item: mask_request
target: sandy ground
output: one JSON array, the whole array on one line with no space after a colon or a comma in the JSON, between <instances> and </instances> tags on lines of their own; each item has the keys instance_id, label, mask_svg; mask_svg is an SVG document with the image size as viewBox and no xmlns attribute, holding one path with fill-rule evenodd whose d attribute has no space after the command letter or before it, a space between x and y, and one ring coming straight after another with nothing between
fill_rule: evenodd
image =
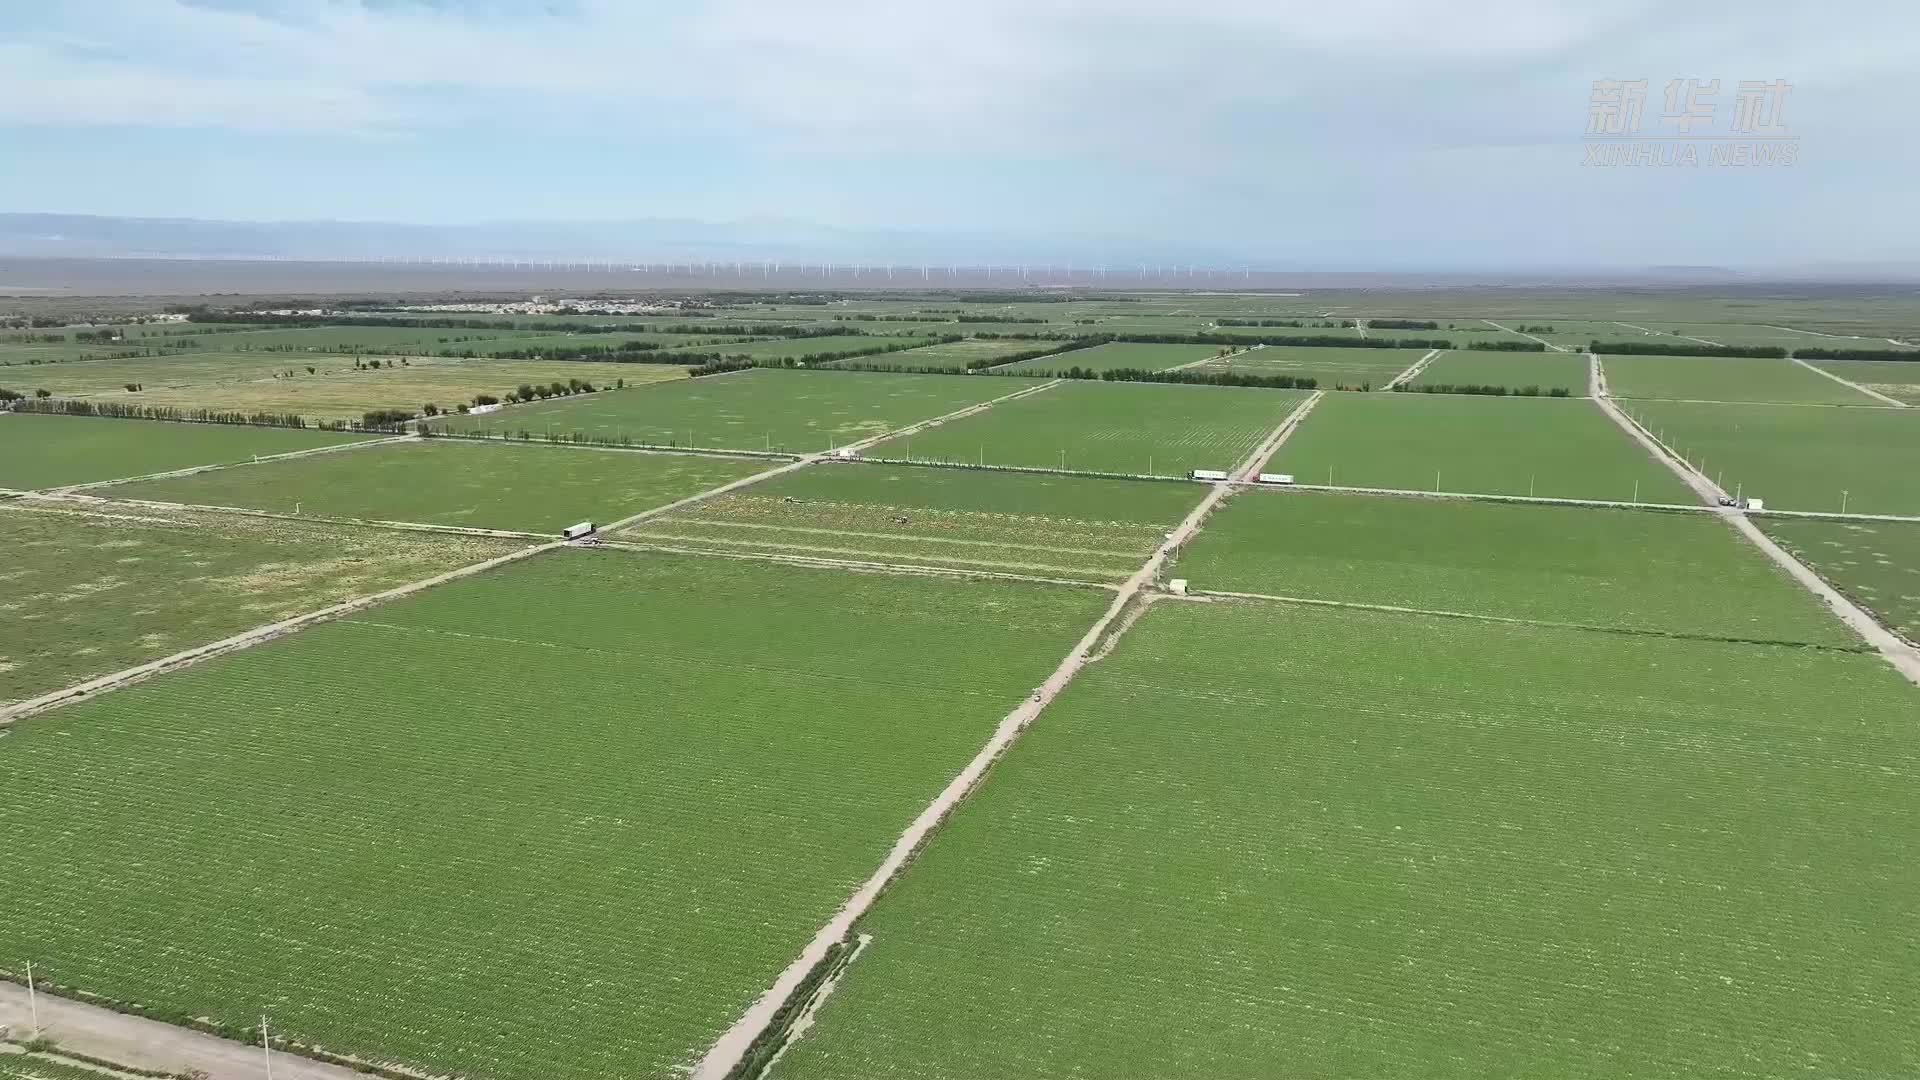
<instances>
[{"instance_id":1,"label":"sandy ground","mask_svg":"<svg viewBox=\"0 0 1920 1080\"><path fill-rule=\"evenodd\" d=\"M266 1073L263 1049L183 1028L41 993L38 997L38 1012L42 1031L56 1040L56 1047L144 1069L182 1071L190 1067L204 1070L212 1080L257 1080ZM364 1073L276 1051L272 1060L275 1080L364 1080ZM14 1038L31 1036L31 1012L26 988L10 982L0 982L0 1025L10 1028Z\"/></svg>"},{"instance_id":2,"label":"sandy ground","mask_svg":"<svg viewBox=\"0 0 1920 1080\"><path fill-rule=\"evenodd\" d=\"M1212 483L1204 497L1119 590L1102 616L1092 625L1053 672L1031 695L1002 719L989 741L900 835L879 867L823 926L795 960L710 1048L692 1071L692 1080L723 1080L834 945L847 937L855 924L948 814L976 787L992 763L1011 747L1021 733L1085 666L1106 653L1137 614L1136 602L1179 549L1199 532L1207 517L1238 488L1234 483ZM1257 474L1325 393L1317 392L1305 399L1233 472L1242 480Z\"/></svg>"}]
</instances>

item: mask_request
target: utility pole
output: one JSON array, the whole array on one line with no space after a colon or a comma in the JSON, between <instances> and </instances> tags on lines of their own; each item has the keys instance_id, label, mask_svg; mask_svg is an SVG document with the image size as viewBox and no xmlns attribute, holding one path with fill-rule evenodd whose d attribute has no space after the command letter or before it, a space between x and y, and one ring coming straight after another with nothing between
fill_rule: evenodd
<instances>
[{"instance_id":1,"label":"utility pole","mask_svg":"<svg viewBox=\"0 0 1920 1080\"><path fill-rule=\"evenodd\" d=\"M262 1013L261 1022L261 1034L263 1051L265 1059L266 1080L272 1080L272 1067L271 1050L268 1031L268 1024L266 1015Z\"/></svg>"},{"instance_id":2,"label":"utility pole","mask_svg":"<svg viewBox=\"0 0 1920 1080\"><path fill-rule=\"evenodd\" d=\"M37 1011L37 993L34 980L32 964L30 960L26 963L27 985L29 993L31 1022L33 1031L33 1040L39 1040L41 1031Z\"/></svg>"}]
</instances>

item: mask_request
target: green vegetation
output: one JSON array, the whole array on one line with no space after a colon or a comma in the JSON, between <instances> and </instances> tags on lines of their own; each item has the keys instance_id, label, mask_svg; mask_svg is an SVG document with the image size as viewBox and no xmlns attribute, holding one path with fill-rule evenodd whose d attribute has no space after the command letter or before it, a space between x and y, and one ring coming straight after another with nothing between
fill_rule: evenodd
<instances>
[{"instance_id":1,"label":"green vegetation","mask_svg":"<svg viewBox=\"0 0 1920 1080\"><path fill-rule=\"evenodd\" d=\"M1920 767L1920 698L1875 656L1279 605L1163 601L1046 711L861 924L872 940L774 1073L781 1080L859 1077L1490 1077L1789 1075L1902 1076L1920 1064L1911 1018L1920 1007L1920 925L1912 916L1920 878L1909 843L1920 823L1910 778Z\"/></svg>"},{"instance_id":2,"label":"green vegetation","mask_svg":"<svg viewBox=\"0 0 1920 1080\"><path fill-rule=\"evenodd\" d=\"M762 369L518 407L495 414L452 418L437 425L441 430L488 433L516 437L523 432L581 433L611 438L625 436L653 445L804 452L830 449L1017 391L1020 386L998 379L863 372L802 372Z\"/></svg>"},{"instance_id":3,"label":"green vegetation","mask_svg":"<svg viewBox=\"0 0 1920 1080\"><path fill-rule=\"evenodd\" d=\"M870 465L825 465L797 471L622 531L616 538L713 549L904 563L1093 580L1116 580L1131 575L1200 498L1201 492L1186 484L943 468Z\"/></svg>"},{"instance_id":4,"label":"green vegetation","mask_svg":"<svg viewBox=\"0 0 1920 1080\"><path fill-rule=\"evenodd\" d=\"M1842 521L1764 516L1756 519L1763 530L1851 599L1874 614L1878 621L1910 641L1920 642L1920 525L1874 521Z\"/></svg>"},{"instance_id":5,"label":"green vegetation","mask_svg":"<svg viewBox=\"0 0 1920 1080\"><path fill-rule=\"evenodd\" d=\"M1290 375L1315 379L1322 388L1331 389L1343 387L1381 389L1426 354L1426 350L1404 350L1330 347L1292 348L1285 346L1266 345L1205 363L1198 371L1232 371L1263 375Z\"/></svg>"},{"instance_id":6,"label":"green vegetation","mask_svg":"<svg viewBox=\"0 0 1920 1080\"><path fill-rule=\"evenodd\" d=\"M1909 404L1920 405L1920 362L1881 361L1824 360L1811 362L1815 367Z\"/></svg>"},{"instance_id":7,"label":"green vegetation","mask_svg":"<svg viewBox=\"0 0 1920 1080\"><path fill-rule=\"evenodd\" d=\"M1270 471L1294 473L1300 483L1415 490L1628 501L1652 502L1691 504L1697 500L1676 478L1619 429L1591 402L1577 399L1472 397L1416 394L1370 395L1328 394L1274 458Z\"/></svg>"},{"instance_id":8,"label":"green vegetation","mask_svg":"<svg viewBox=\"0 0 1920 1080\"><path fill-rule=\"evenodd\" d=\"M426 357L368 367L362 358L336 355L283 357L276 354L196 353L173 357L60 365L34 373L35 385L53 389L57 396L103 399L126 404L239 411L290 412L317 419L355 419L376 408L417 411L428 402L450 412L482 393L502 398L521 384L545 385L579 378L600 387L683 379L685 368L667 365L557 361L523 361ZM124 389L129 383L142 387L135 393Z\"/></svg>"},{"instance_id":9,"label":"green vegetation","mask_svg":"<svg viewBox=\"0 0 1920 1080\"><path fill-rule=\"evenodd\" d=\"M1297 391L1074 381L996 406L983 413L873 447L868 453L873 457L1178 477L1194 469L1232 469L1306 397ZM1004 380L982 379L968 380L1004 387Z\"/></svg>"},{"instance_id":10,"label":"green vegetation","mask_svg":"<svg viewBox=\"0 0 1920 1080\"><path fill-rule=\"evenodd\" d=\"M743 356L758 360L783 359L800 359L809 355L834 354L869 350L895 345L896 341L887 337L852 335L804 337L707 346L684 350L693 353L705 353L728 356Z\"/></svg>"},{"instance_id":11,"label":"green vegetation","mask_svg":"<svg viewBox=\"0 0 1920 1080\"><path fill-rule=\"evenodd\" d=\"M1197 590L1246 592L1678 634L1862 648L1859 639L1806 592L1714 515L1440 499L1249 491L1229 502L1185 550L1175 571Z\"/></svg>"},{"instance_id":12,"label":"green vegetation","mask_svg":"<svg viewBox=\"0 0 1920 1080\"><path fill-rule=\"evenodd\" d=\"M990 363L998 359L1046 347L1050 343L1011 339L968 338L958 341L938 343L907 350L858 358L854 361L838 361L832 366L841 366L852 363L903 368L943 368L963 370L976 365Z\"/></svg>"},{"instance_id":13,"label":"green vegetation","mask_svg":"<svg viewBox=\"0 0 1920 1080\"><path fill-rule=\"evenodd\" d=\"M1074 368L1096 372L1120 369L1164 370L1204 360L1217 354L1221 347L1206 345L1122 343L1114 342L1009 364L995 371L1037 374L1052 374Z\"/></svg>"},{"instance_id":14,"label":"green vegetation","mask_svg":"<svg viewBox=\"0 0 1920 1080\"><path fill-rule=\"evenodd\" d=\"M1828 408L1784 405L1635 401L1621 403L1623 408L1728 491L1762 498L1769 508L1809 511L1920 515L1920 411L1892 408Z\"/></svg>"},{"instance_id":15,"label":"green vegetation","mask_svg":"<svg viewBox=\"0 0 1920 1080\"><path fill-rule=\"evenodd\" d=\"M1513 390L1534 385L1546 390L1562 388L1575 395L1586 395L1588 383L1588 363L1584 356L1559 352L1500 352L1473 350L1445 352L1412 381L1415 387L1431 384L1469 384L1503 386Z\"/></svg>"},{"instance_id":16,"label":"green vegetation","mask_svg":"<svg viewBox=\"0 0 1920 1080\"><path fill-rule=\"evenodd\" d=\"M360 441L367 436L341 433L231 425L0 413L0 488L37 489L87 483L199 466L249 461L255 457Z\"/></svg>"},{"instance_id":17,"label":"green vegetation","mask_svg":"<svg viewBox=\"0 0 1920 1080\"><path fill-rule=\"evenodd\" d=\"M114 487L115 497L256 509L321 516L553 533L584 518L605 523L770 468L768 460L525 445L482 444L460 440L431 440L304 458Z\"/></svg>"},{"instance_id":18,"label":"green vegetation","mask_svg":"<svg viewBox=\"0 0 1920 1080\"><path fill-rule=\"evenodd\" d=\"M10 501L0 504L0 547L9 554L0 570L0 703L23 700L260 626L504 554L525 544L501 540L408 533L113 504L86 510Z\"/></svg>"},{"instance_id":19,"label":"green vegetation","mask_svg":"<svg viewBox=\"0 0 1920 1080\"><path fill-rule=\"evenodd\" d=\"M13 1054L0 1047L0 1080L125 1080L125 1074L52 1060L40 1054Z\"/></svg>"},{"instance_id":20,"label":"green vegetation","mask_svg":"<svg viewBox=\"0 0 1920 1080\"><path fill-rule=\"evenodd\" d=\"M1877 405L1875 400L1787 359L1674 356L1608 356L1602 356L1609 391L1616 397L1703 401L1766 402L1850 405Z\"/></svg>"},{"instance_id":21,"label":"green vegetation","mask_svg":"<svg viewBox=\"0 0 1920 1080\"><path fill-rule=\"evenodd\" d=\"M440 1075L589 1080L674 1075L759 994L878 863L903 828L1110 601L1104 590L823 571L740 561L565 549L28 720L0 741L0 818L43 826L13 830L0 852L9 916L0 922L0 955L34 959L41 976L177 1019L202 1017L227 1030L253 1023L264 1008L283 1036Z\"/></svg>"}]
</instances>

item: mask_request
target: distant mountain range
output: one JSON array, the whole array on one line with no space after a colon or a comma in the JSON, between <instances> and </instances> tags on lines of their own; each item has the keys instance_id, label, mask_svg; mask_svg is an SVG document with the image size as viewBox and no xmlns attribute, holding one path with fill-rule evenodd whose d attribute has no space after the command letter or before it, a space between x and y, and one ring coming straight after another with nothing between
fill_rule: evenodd
<instances>
[{"instance_id":1,"label":"distant mountain range","mask_svg":"<svg viewBox=\"0 0 1920 1080\"><path fill-rule=\"evenodd\" d=\"M435 225L326 221L248 222L173 218L139 218L60 214L0 213L0 256L131 258L359 260L407 259L544 260L679 262L850 262L911 264L1074 263L1088 269L1104 260L1117 266L1138 261L1120 242L1071 237L1042 238L974 231L851 229L770 217L725 223L670 219L569 223L504 222L483 224ZM1216 251L1192 250L1158 254L1160 261L1217 266L1238 265L1241 259Z\"/></svg>"}]
</instances>

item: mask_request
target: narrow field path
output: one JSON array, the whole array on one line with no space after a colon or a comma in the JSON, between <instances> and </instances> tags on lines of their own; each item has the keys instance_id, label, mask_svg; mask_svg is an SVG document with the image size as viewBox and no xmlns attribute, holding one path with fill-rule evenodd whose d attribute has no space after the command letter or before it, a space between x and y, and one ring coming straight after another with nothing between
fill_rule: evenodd
<instances>
[{"instance_id":1,"label":"narrow field path","mask_svg":"<svg viewBox=\"0 0 1920 1080\"><path fill-rule=\"evenodd\" d=\"M1614 320L1614 324L1639 331L1646 334L1663 335L1667 332L1654 330L1646 327L1617 320Z\"/></svg>"},{"instance_id":2,"label":"narrow field path","mask_svg":"<svg viewBox=\"0 0 1920 1080\"><path fill-rule=\"evenodd\" d=\"M1589 362L1589 383L1588 396L1596 399L1609 396L1603 364L1599 356L1589 351L1586 355Z\"/></svg>"},{"instance_id":3,"label":"narrow field path","mask_svg":"<svg viewBox=\"0 0 1920 1080\"><path fill-rule=\"evenodd\" d=\"M212 1080L258 1080L266 1074L263 1048L180 1027L42 993L37 993L37 1006L42 1032L56 1040L56 1054L62 1049L116 1062L132 1068L176 1072L198 1067ZM275 1080L365 1080L365 1075L352 1069L276 1051L271 1059ZM32 1025L28 990L23 986L0 980L0 1027L9 1027L17 1039L29 1036Z\"/></svg>"},{"instance_id":4,"label":"narrow field path","mask_svg":"<svg viewBox=\"0 0 1920 1080\"><path fill-rule=\"evenodd\" d=\"M1481 321L1499 330L1528 338L1545 346L1551 351L1568 352L1570 348L1561 346L1545 340L1532 334L1517 330L1490 319L1482 319Z\"/></svg>"},{"instance_id":5,"label":"narrow field path","mask_svg":"<svg viewBox=\"0 0 1920 1080\"><path fill-rule=\"evenodd\" d=\"M1909 407L1908 403L1873 390L1825 370L1797 357L1792 357L1792 362L1808 370L1860 393L1896 407L1905 408Z\"/></svg>"},{"instance_id":6,"label":"narrow field path","mask_svg":"<svg viewBox=\"0 0 1920 1080\"><path fill-rule=\"evenodd\" d=\"M1766 328L1817 337L1839 340L1860 340L1857 336L1831 334L1800 329L1791 327L1767 324L1763 324Z\"/></svg>"},{"instance_id":7,"label":"narrow field path","mask_svg":"<svg viewBox=\"0 0 1920 1080\"><path fill-rule=\"evenodd\" d=\"M250 517L312 524L343 525L392 530L540 541L552 540L552 534L417 522L336 517L314 514L295 514L251 508L137 499L123 499L68 493L29 493L21 500L23 509L49 513L79 513L111 516L115 508L126 508L194 512L240 517Z\"/></svg>"},{"instance_id":8,"label":"narrow field path","mask_svg":"<svg viewBox=\"0 0 1920 1080\"><path fill-rule=\"evenodd\" d=\"M346 451L401 442L415 441L415 435L400 435L381 438L356 441L271 455L257 455L246 461L206 465L46 489L50 493L61 494L87 491L97 488L134 482L191 476L203 473L285 460Z\"/></svg>"},{"instance_id":9,"label":"narrow field path","mask_svg":"<svg viewBox=\"0 0 1920 1080\"><path fill-rule=\"evenodd\" d=\"M1409 382L1420 374L1425 368L1446 351L1441 349L1433 349L1392 379L1383 389L1390 391L1401 385Z\"/></svg>"},{"instance_id":10,"label":"narrow field path","mask_svg":"<svg viewBox=\"0 0 1920 1080\"><path fill-rule=\"evenodd\" d=\"M1844 647L1786 639L1736 638L1719 635L1505 616L1441 609L1434 609L1252 592L1217 590L1192 590L1184 596L1169 596L1168 600L1207 602L1211 600L1242 600L1415 615L1493 623L1666 639L1745 644L1859 654L1869 651L1867 645Z\"/></svg>"},{"instance_id":11,"label":"narrow field path","mask_svg":"<svg viewBox=\"0 0 1920 1080\"><path fill-rule=\"evenodd\" d=\"M1367 331L1366 320L1361 318L1355 318L1355 328L1359 337L1364 340L1367 336Z\"/></svg>"},{"instance_id":12,"label":"narrow field path","mask_svg":"<svg viewBox=\"0 0 1920 1080\"><path fill-rule=\"evenodd\" d=\"M894 438L915 434L921 431L983 412L996 405L1045 391L1059 385L1064 380L1052 380L939 416L868 437L829 451L817 451L781 465L660 506L631 515L602 527L601 532L607 533L705 501L832 458L841 453L857 453L866 448Z\"/></svg>"},{"instance_id":13,"label":"narrow field path","mask_svg":"<svg viewBox=\"0 0 1920 1080\"><path fill-rule=\"evenodd\" d=\"M1212 483L1202 499L1119 589L1109 607L1033 694L1004 717L987 743L901 834L886 858L773 983L709 1049L690 1073L692 1080L724 1080L837 943L842 941L943 820L979 783L991 765L1012 746L1022 732L1086 665L1104 654L1137 614L1136 600L1150 600L1149 588L1160 571L1201 528L1208 516L1236 490L1236 484ZM1258 445L1232 474L1243 478L1257 474L1326 392L1316 392L1303 401Z\"/></svg>"},{"instance_id":14,"label":"narrow field path","mask_svg":"<svg viewBox=\"0 0 1920 1080\"><path fill-rule=\"evenodd\" d=\"M1616 406L1609 396L1594 399L1610 418L1694 491L1708 505L1716 510L1733 528L1821 601L1915 686L1920 686L1920 653L1773 541L1740 508L1720 506L1727 493L1708 477L1691 466Z\"/></svg>"},{"instance_id":15,"label":"narrow field path","mask_svg":"<svg viewBox=\"0 0 1920 1080\"><path fill-rule=\"evenodd\" d=\"M1061 578L1015 572L862 559L836 558L830 556L722 549L655 542L602 540L592 547L648 553L663 553L753 561L763 561L829 569L918 576L995 579L1116 591L1121 586L1093 579Z\"/></svg>"}]
</instances>

